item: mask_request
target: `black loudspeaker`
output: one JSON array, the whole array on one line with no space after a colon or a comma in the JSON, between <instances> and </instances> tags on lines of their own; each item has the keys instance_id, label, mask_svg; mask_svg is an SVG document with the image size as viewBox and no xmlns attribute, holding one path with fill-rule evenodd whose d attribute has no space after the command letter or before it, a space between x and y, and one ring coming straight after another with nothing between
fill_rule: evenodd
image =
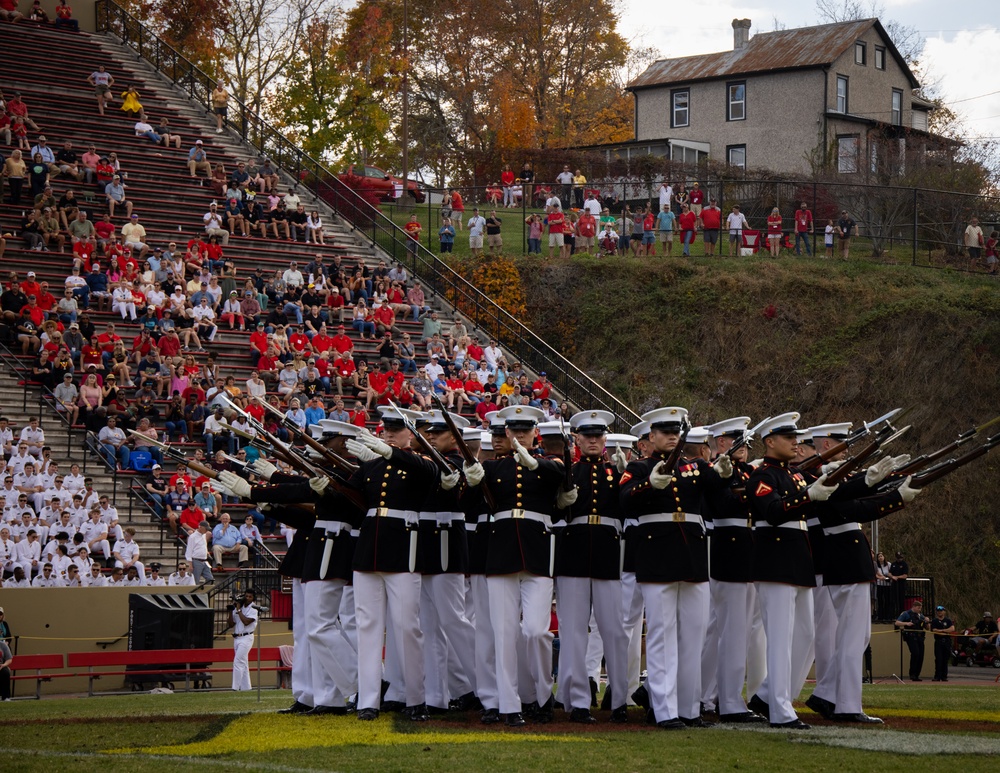
<instances>
[{"instance_id":1,"label":"black loudspeaker","mask_svg":"<svg viewBox=\"0 0 1000 773\"><path fill-rule=\"evenodd\" d=\"M213 648L213 636L214 612L209 604L207 595L185 594L152 594L148 595L132 594L129 598L129 617L128 650L141 650Z\"/></svg>"}]
</instances>

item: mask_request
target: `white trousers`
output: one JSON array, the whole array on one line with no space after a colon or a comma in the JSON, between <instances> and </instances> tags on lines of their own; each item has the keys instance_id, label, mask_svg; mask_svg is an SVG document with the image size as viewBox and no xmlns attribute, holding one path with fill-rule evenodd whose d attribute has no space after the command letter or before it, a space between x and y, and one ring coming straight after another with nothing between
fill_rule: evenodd
<instances>
[{"instance_id":1,"label":"white trousers","mask_svg":"<svg viewBox=\"0 0 1000 773\"><path fill-rule=\"evenodd\" d=\"M604 655L604 643L597 622L595 613L592 609L589 624L589 631L586 650L586 667L589 677L600 683L601 665ZM620 580L615 582L620 585Z\"/></svg>"},{"instance_id":2,"label":"white trousers","mask_svg":"<svg viewBox=\"0 0 1000 773\"><path fill-rule=\"evenodd\" d=\"M408 707L424 703L423 642L420 627L419 610L421 575L413 573L354 572L354 574L354 589L358 634L358 709L372 708L377 710L380 706L382 671L382 650L385 639L387 617L392 620L391 632L402 669L406 693L405 702Z\"/></svg>"},{"instance_id":3,"label":"white trousers","mask_svg":"<svg viewBox=\"0 0 1000 773\"><path fill-rule=\"evenodd\" d=\"M714 585L716 581L710 579L710 595L708 619L705 638L701 654L701 702L706 712L717 708L719 691L717 673L719 658L718 621L715 601L716 597Z\"/></svg>"},{"instance_id":4,"label":"white trousers","mask_svg":"<svg viewBox=\"0 0 1000 773\"><path fill-rule=\"evenodd\" d=\"M338 621L344 589L347 584L343 579L315 580L304 583L304 591L308 615L306 623L312 662L313 688L316 705L325 706L341 706L344 702L343 697L337 702L333 689L338 690L341 696L349 696L356 691L348 666L342 661L343 649L338 653L336 643L341 637Z\"/></svg>"},{"instance_id":5,"label":"white trousers","mask_svg":"<svg viewBox=\"0 0 1000 773\"><path fill-rule=\"evenodd\" d=\"M861 659L870 641L871 625L870 583L853 584L827 586L837 621L833 668L835 687L834 697L829 699L835 704L837 713L862 713L862 674Z\"/></svg>"},{"instance_id":6,"label":"white trousers","mask_svg":"<svg viewBox=\"0 0 1000 773\"><path fill-rule=\"evenodd\" d=\"M679 718L696 718L700 716L701 680L700 659L707 626L709 598L708 583L675 582L671 583L639 583L645 605L647 630L646 645L647 677L646 685L656 720L661 721Z\"/></svg>"},{"instance_id":7,"label":"white trousers","mask_svg":"<svg viewBox=\"0 0 1000 773\"><path fill-rule=\"evenodd\" d=\"M707 640L707 646L716 650L716 675L719 714L737 714L746 712L747 708L743 696L743 688L747 670L749 633L755 605L755 590L752 584L710 580L710 586L716 623L715 639L710 634Z\"/></svg>"},{"instance_id":8,"label":"white trousers","mask_svg":"<svg viewBox=\"0 0 1000 773\"><path fill-rule=\"evenodd\" d=\"M593 615L604 646L604 653L614 708L625 704L627 649L628 641L621 622L623 618L620 580L595 580L588 578L558 577L555 582L560 639L559 679L562 702L567 710L590 708L591 700L587 654L589 639L588 631Z\"/></svg>"},{"instance_id":9,"label":"white trousers","mask_svg":"<svg viewBox=\"0 0 1000 773\"><path fill-rule=\"evenodd\" d=\"M623 572L621 582L623 601L623 626L628 639L627 662L627 705L635 705L631 698L632 694L639 688L640 684L643 635L643 615L644 609L642 592L638 586L634 572Z\"/></svg>"},{"instance_id":10,"label":"white trousers","mask_svg":"<svg viewBox=\"0 0 1000 773\"><path fill-rule=\"evenodd\" d=\"M339 687L334 686L334 705L338 706L347 701L357 692L357 628L353 586L346 586L342 596L338 619L339 636L334 637L334 652L338 661L344 668L351 686L352 692L344 694Z\"/></svg>"},{"instance_id":11,"label":"white trousers","mask_svg":"<svg viewBox=\"0 0 1000 773\"><path fill-rule=\"evenodd\" d=\"M292 623L294 648L291 675L292 696L295 701L308 706L315 706L312 685L312 663L306 621L308 617L305 598L304 587L300 579L292 578Z\"/></svg>"},{"instance_id":12,"label":"white trousers","mask_svg":"<svg viewBox=\"0 0 1000 773\"><path fill-rule=\"evenodd\" d=\"M247 635L233 638L234 656L232 678L232 689L238 691L247 691L252 689L249 666L249 653L253 647L254 635Z\"/></svg>"},{"instance_id":13,"label":"white trousers","mask_svg":"<svg viewBox=\"0 0 1000 773\"><path fill-rule=\"evenodd\" d=\"M486 576L477 574L470 576L472 598L475 610L475 676L478 696L485 709L499 709L499 696L497 683L495 637L490 616L489 595Z\"/></svg>"},{"instance_id":14,"label":"white trousers","mask_svg":"<svg viewBox=\"0 0 1000 773\"><path fill-rule=\"evenodd\" d=\"M521 711L518 671L518 639L523 633L524 659L532 684L523 686L521 694L529 696L543 706L552 695L552 634L549 630L553 595L553 579L522 572L512 575L487 577L491 621L494 631L500 713L509 714Z\"/></svg>"},{"instance_id":15,"label":"white trousers","mask_svg":"<svg viewBox=\"0 0 1000 773\"><path fill-rule=\"evenodd\" d=\"M803 671L796 675L796 681L792 684L805 684L811 664L811 660L815 660L815 678L816 682L813 694L833 703L836 690L835 648L838 623L829 590L823 583L822 575L816 575L817 586L813 589L814 603L814 620L815 630L813 652L806 660Z\"/></svg>"},{"instance_id":16,"label":"white trousers","mask_svg":"<svg viewBox=\"0 0 1000 773\"><path fill-rule=\"evenodd\" d=\"M421 628L424 636L425 698L428 705L447 709L450 701L475 690L475 630L465 615L465 580L462 574L449 573L438 575L427 575L422 578L420 605Z\"/></svg>"},{"instance_id":17,"label":"white trousers","mask_svg":"<svg viewBox=\"0 0 1000 773\"><path fill-rule=\"evenodd\" d=\"M808 664L815 634L812 589L779 583L757 582L756 586L760 602L763 624L767 641L766 655L767 676L756 694L769 704L771 723L782 723L794 721L797 717L791 701L797 697L804 683L797 683L797 675L803 671L803 664Z\"/></svg>"},{"instance_id":18,"label":"white trousers","mask_svg":"<svg viewBox=\"0 0 1000 773\"><path fill-rule=\"evenodd\" d=\"M751 696L757 693L766 676L766 639L760 607L760 599L755 585L750 584L751 603L752 611L748 642L746 682L746 695Z\"/></svg>"}]
</instances>

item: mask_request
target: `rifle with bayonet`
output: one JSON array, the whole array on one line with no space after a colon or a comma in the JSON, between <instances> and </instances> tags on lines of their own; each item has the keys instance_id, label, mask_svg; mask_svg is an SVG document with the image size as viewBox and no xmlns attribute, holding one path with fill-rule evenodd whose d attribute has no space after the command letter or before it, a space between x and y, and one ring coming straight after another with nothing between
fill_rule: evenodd
<instances>
[{"instance_id":1,"label":"rifle with bayonet","mask_svg":"<svg viewBox=\"0 0 1000 773\"><path fill-rule=\"evenodd\" d=\"M454 468L445 458L417 429L413 423L401 410L393 401L389 400L388 404L395 410L403 422L405 427L411 432L418 444L427 456L436 464L443 474L448 475L455 471Z\"/></svg>"},{"instance_id":2,"label":"rifle with bayonet","mask_svg":"<svg viewBox=\"0 0 1000 773\"><path fill-rule=\"evenodd\" d=\"M856 471L879 451L881 446L889 443L904 434L910 429L909 425L899 430L895 429L888 421L885 427L877 433L870 443L854 456L846 461L835 470L828 474L824 485L829 486L836 485L842 482L850 475Z\"/></svg>"},{"instance_id":3,"label":"rifle with bayonet","mask_svg":"<svg viewBox=\"0 0 1000 773\"><path fill-rule=\"evenodd\" d=\"M683 453L683 449L686 442L686 438L692 426L686 419L682 425L682 430L677 443L667 458L663 463L667 471L672 474L676 469L678 463Z\"/></svg>"},{"instance_id":4,"label":"rifle with bayonet","mask_svg":"<svg viewBox=\"0 0 1000 773\"><path fill-rule=\"evenodd\" d=\"M573 474L572 469L573 464L572 451L572 441L570 435L566 430L564 420L560 414L560 427L564 445L563 453L564 473L563 490L569 492L574 486Z\"/></svg>"},{"instance_id":5,"label":"rifle with bayonet","mask_svg":"<svg viewBox=\"0 0 1000 773\"><path fill-rule=\"evenodd\" d=\"M904 413L904 409L897 408L869 423L864 423L862 427L849 435L846 439L835 444L820 454L815 454L794 465L799 471L806 471L820 467L835 457L848 450L854 445L869 435L875 427L884 422L889 422L893 419L899 417Z\"/></svg>"},{"instance_id":6,"label":"rifle with bayonet","mask_svg":"<svg viewBox=\"0 0 1000 773\"><path fill-rule=\"evenodd\" d=\"M909 484L910 488L922 488L953 472L987 453L993 448L1000 444L1000 433L991 437L975 448L958 457L946 460L923 472L912 476Z\"/></svg>"},{"instance_id":7,"label":"rifle with bayonet","mask_svg":"<svg viewBox=\"0 0 1000 773\"><path fill-rule=\"evenodd\" d=\"M750 448L751 441L753 437L759 430L770 418L766 418L757 425L751 429L744 430L740 438L736 440L726 453L730 458L731 461L735 461L735 453L745 447Z\"/></svg>"},{"instance_id":8,"label":"rifle with bayonet","mask_svg":"<svg viewBox=\"0 0 1000 773\"><path fill-rule=\"evenodd\" d=\"M308 447L320 454L322 458L338 469L348 475L353 474L359 467L323 445L288 417L263 400L257 398L260 405L279 418L283 426ZM243 413L238 407L230 403L234 409Z\"/></svg>"},{"instance_id":9,"label":"rifle with bayonet","mask_svg":"<svg viewBox=\"0 0 1000 773\"><path fill-rule=\"evenodd\" d=\"M433 394L432 398L440 411L446 424L456 440L458 449L465 463L471 466L479 462L465 441L461 431L457 426L438 395ZM480 484L481 493L491 513L496 511L496 503L485 479Z\"/></svg>"},{"instance_id":10,"label":"rifle with bayonet","mask_svg":"<svg viewBox=\"0 0 1000 773\"><path fill-rule=\"evenodd\" d=\"M923 454L913 459L906 465L893 472L893 476L905 476L913 474L933 463L970 441L985 429L1000 422L999 416L977 427L968 430L960 434L954 441L939 449L928 454Z\"/></svg>"}]
</instances>

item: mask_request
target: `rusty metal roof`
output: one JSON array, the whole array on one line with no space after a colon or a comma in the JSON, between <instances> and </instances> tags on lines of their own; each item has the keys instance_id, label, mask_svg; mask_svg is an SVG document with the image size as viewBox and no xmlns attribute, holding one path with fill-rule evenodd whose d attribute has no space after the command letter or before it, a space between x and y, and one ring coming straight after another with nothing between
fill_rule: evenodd
<instances>
[{"instance_id":1,"label":"rusty metal roof","mask_svg":"<svg viewBox=\"0 0 1000 773\"><path fill-rule=\"evenodd\" d=\"M628 85L628 89L639 89L670 84L739 76L756 73L794 69L820 67L831 64L853 45L857 39L875 25L891 50L906 68L894 46L876 18L755 34L743 49L672 59L657 60ZM911 74L910 79L917 85Z\"/></svg>"}]
</instances>

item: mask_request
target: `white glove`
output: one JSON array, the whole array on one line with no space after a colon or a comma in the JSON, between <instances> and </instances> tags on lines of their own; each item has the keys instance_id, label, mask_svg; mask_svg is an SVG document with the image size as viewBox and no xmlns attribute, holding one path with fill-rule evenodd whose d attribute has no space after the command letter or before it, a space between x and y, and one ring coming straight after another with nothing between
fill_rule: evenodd
<instances>
[{"instance_id":1,"label":"white glove","mask_svg":"<svg viewBox=\"0 0 1000 773\"><path fill-rule=\"evenodd\" d=\"M266 460L262 458L257 458L250 466L251 469L265 479L269 481L274 473L277 472L277 467Z\"/></svg>"},{"instance_id":2,"label":"white glove","mask_svg":"<svg viewBox=\"0 0 1000 773\"><path fill-rule=\"evenodd\" d=\"M309 487L317 494L322 494L329 484L331 480L325 476L316 476L309 479Z\"/></svg>"},{"instance_id":3,"label":"white glove","mask_svg":"<svg viewBox=\"0 0 1000 773\"><path fill-rule=\"evenodd\" d=\"M441 474L440 479L440 484L443 491L450 491L457 486L461 478L460 474L457 470L447 474Z\"/></svg>"},{"instance_id":4,"label":"white glove","mask_svg":"<svg viewBox=\"0 0 1000 773\"><path fill-rule=\"evenodd\" d=\"M830 462L825 464L821 466L820 470L822 475L827 475L831 473L840 467L844 464L846 460L840 460L838 461Z\"/></svg>"},{"instance_id":5,"label":"white glove","mask_svg":"<svg viewBox=\"0 0 1000 773\"><path fill-rule=\"evenodd\" d=\"M719 474L722 479L727 479L733 475L733 467L732 462L728 454L722 454L715 462L712 466L715 471Z\"/></svg>"},{"instance_id":6,"label":"white glove","mask_svg":"<svg viewBox=\"0 0 1000 773\"><path fill-rule=\"evenodd\" d=\"M807 495L811 501L817 502L827 500L835 491L839 485L827 486L825 483L827 477L824 473L813 483L807 488Z\"/></svg>"},{"instance_id":7,"label":"white glove","mask_svg":"<svg viewBox=\"0 0 1000 773\"><path fill-rule=\"evenodd\" d=\"M893 471L900 469L909 463L912 457L908 454L902 454L893 458Z\"/></svg>"},{"instance_id":8,"label":"white glove","mask_svg":"<svg viewBox=\"0 0 1000 773\"><path fill-rule=\"evenodd\" d=\"M891 457L885 457L869 467L865 473L865 483L869 488L874 486L883 480L894 468L895 460Z\"/></svg>"},{"instance_id":9,"label":"white glove","mask_svg":"<svg viewBox=\"0 0 1000 773\"><path fill-rule=\"evenodd\" d=\"M910 503L921 491L921 489L913 488L909 486L913 476L908 476L899 487L897 490L906 504Z\"/></svg>"},{"instance_id":10,"label":"white glove","mask_svg":"<svg viewBox=\"0 0 1000 773\"><path fill-rule=\"evenodd\" d=\"M485 476L485 471L481 463L477 462L470 465L468 464L463 465L463 470L466 480L470 486L474 487L479 485L483 480Z\"/></svg>"},{"instance_id":11,"label":"white glove","mask_svg":"<svg viewBox=\"0 0 1000 773\"><path fill-rule=\"evenodd\" d=\"M231 471L223 471L219 473L218 480L233 496L237 496L245 499L249 499L251 495L251 485L245 480Z\"/></svg>"},{"instance_id":12,"label":"white glove","mask_svg":"<svg viewBox=\"0 0 1000 773\"><path fill-rule=\"evenodd\" d=\"M392 448L383 441L379 439L366 430L358 436L359 442L375 453L388 460L392 455Z\"/></svg>"},{"instance_id":13,"label":"white glove","mask_svg":"<svg viewBox=\"0 0 1000 773\"><path fill-rule=\"evenodd\" d=\"M346 441L345 446L347 450L350 454L361 462L367 462L379 458L379 455L372 450L357 439L351 438Z\"/></svg>"},{"instance_id":14,"label":"white glove","mask_svg":"<svg viewBox=\"0 0 1000 773\"><path fill-rule=\"evenodd\" d=\"M561 509L567 508L576 502L578 497L578 488L575 486L568 491L560 490L557 495L557 507Z\"/></svg>"},{"instance_id":15,"label":"white glove","mask_svg":"<svg viewBox=\"0 0 1000 773\"><path fill-rule=\"evenodd\" d=\"M265 503L256 503L255 508L258 512L265 513L270 512L273 508L271 503L263 502Z\"/></svg>"},{"instance_id":16,"label":"white glove","mask_svg":"<svg viewBox=\"0 0 1000 773\"><path fill-rule=\"evenodd\" d=\"M652 470L649 477L650 483L652 487L661 490L667 487L673 480L673 474L667 468L664 462L660 461Z\"/></svg>"},{"instance_id":17,"label":"white glove","mask_svg":"<svg viewBox=\"0 0 1000 773\"><path fill-rule=\"evenodd\" d=\"M619 473L623 473L627 466L627 459L626 455L620 446L618 446L612 455L611 459Z\"/></svg>"},{"instance_id":18,"label":"white glove","mask_svg":"<svg viewBox=\"0 0 1000 773\"><path fill-rule=\"evenodd\" d=\"M531 470L535 470L539 465L538 461L521 445L517 439L512 437L511 442L515 457L521 465Z\"/></svg>"}]
</instances>

